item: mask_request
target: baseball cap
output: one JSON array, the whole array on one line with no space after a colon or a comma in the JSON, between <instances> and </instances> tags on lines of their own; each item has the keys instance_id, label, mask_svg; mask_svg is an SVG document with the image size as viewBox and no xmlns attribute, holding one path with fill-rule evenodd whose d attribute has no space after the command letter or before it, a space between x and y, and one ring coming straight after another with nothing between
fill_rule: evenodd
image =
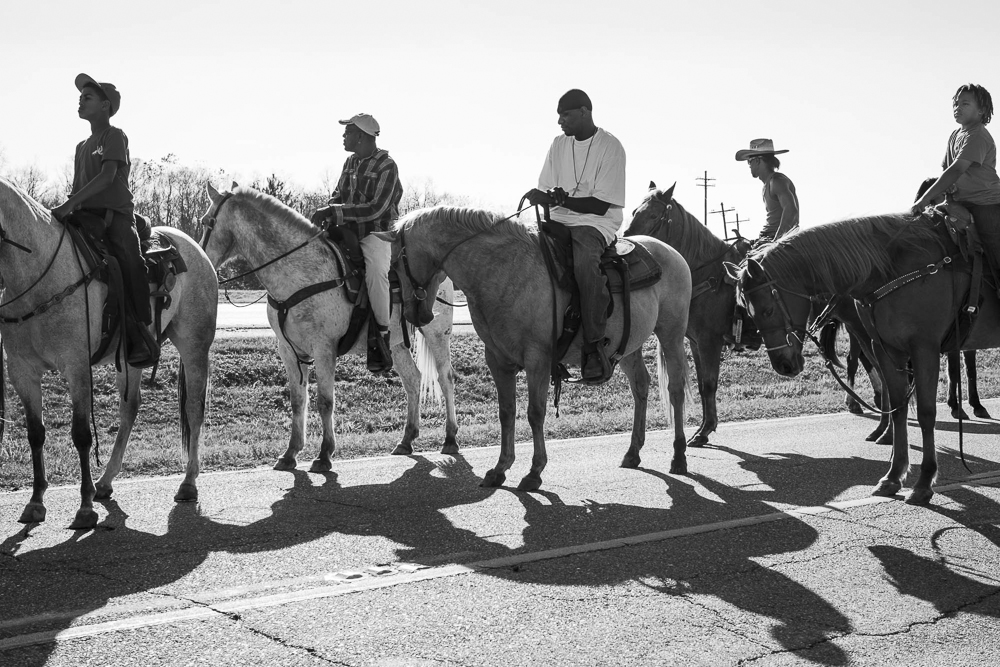
<instances>
[{"instance_id":1,"label":"baseball cap","mask_svg":"<svg viewBox=\"0 0 1000 667\"><path fill-rule=\"evenodd\" d=\"M348 125L352 124L356 126L362 131L371 136L378 136L380 131L380 127L377 121L371 115L363 113L359 113L346 120L340 120L339 123L343 125Z\"/></svg>"},{"instance_id":2,"label":"baseball cap","mask_svg":"<svg viewBox=\"0 0 1000 667\"><path fill-rule=\"evenodd\" d=\"M77 75L75 82L77 89L81 91L85 87L90 86L102 94L110 103L110 115L114 116L117 112L120 106L121 97L114 84L97 82L94 78L86 74L82 73Z\"/></svg>"}]
</instances>

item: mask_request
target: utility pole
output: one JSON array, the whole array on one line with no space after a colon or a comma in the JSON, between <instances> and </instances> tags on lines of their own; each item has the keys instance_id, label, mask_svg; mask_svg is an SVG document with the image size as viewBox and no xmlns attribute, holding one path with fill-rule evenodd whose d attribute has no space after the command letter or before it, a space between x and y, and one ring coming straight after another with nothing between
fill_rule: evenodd
<instances>
[{"instance_id":1,"label":"utility pole","mask_svg":"<svg viewBox=\"0 0 1000 667\"><path fill-rule=\"evenodd\" d=\"M738 237L742 236L740 229L740 222L749 222L749 218L741 220L737 211L735 220L732 224L734 225L735 229L736 236ZM729 241L729 231L728 227L724 227L725 240Z\"/></svg>"},{"instance_id":2,"label":"utility pole","mask_svg":"<svg viewBox=\"0 0 1000 667\"><path fill-rule=\"evenodd\" d=\"M708 226L708 220L707 189L710 187L716 187L709 182L717 180L713 178L708 178L706 169L703 177L696 178L696 181L701 181L698 186L704 188L704 217L703 219L705 226Z\"/></svg>"},{"instance_id":3,"label":"utility pole","mask_svg":"<svg viewBox=\"0 0 1000 667\"><path fill-rule=\"evenodd\" d=\"M735 208L726 209L724 203L720 203L720 209L709 213L714 214L721 214L723 223L724 236L728 238L728 229L726 219L726 213L735 211ZM707 216L706 218L706 226L707 224Z\"/></svg>"}]
</instances>

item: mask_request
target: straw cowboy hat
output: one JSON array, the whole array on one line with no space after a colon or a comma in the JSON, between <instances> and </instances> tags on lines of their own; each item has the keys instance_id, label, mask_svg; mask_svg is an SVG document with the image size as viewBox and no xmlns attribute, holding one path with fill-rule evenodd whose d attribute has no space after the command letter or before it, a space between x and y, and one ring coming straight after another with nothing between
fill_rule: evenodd
<instances>
[{"instance_id":1,"label":"straw cowboy hat","mask_svg":"<svg viewBox=\"0 0 1000 667\"><path fill-rule=\"evenodd\" d=\"M765 138L751 140L749 149L737 151L735 158L738 162L762 155L773 155L787 153L789 150L775 150L771 139Z\"/></svg>"}]
</instances>

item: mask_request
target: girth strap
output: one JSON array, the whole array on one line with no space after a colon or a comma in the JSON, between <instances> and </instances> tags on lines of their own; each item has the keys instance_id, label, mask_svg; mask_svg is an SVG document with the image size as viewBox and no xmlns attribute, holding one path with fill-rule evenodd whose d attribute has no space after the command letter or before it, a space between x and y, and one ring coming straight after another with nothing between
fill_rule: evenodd
<instances>
[{"instance_id":1,"label":"girth strap","mask_svg":"<svg viewBox=\"0 0 1000 667\"><path fill-rule=\"evenodd\" d=\"M285 324L289 312L291 308L314 295L340 287L344 284L344 280L340 278L335 280L318 283L301 289L284 301L278 301L268 294L267 301L277 312L280 330L285 340L294 351L299 362L303 364L311 363L312 359L305 357L298 352L289 340L285 331Z\"/></svg>"}]
</instances>

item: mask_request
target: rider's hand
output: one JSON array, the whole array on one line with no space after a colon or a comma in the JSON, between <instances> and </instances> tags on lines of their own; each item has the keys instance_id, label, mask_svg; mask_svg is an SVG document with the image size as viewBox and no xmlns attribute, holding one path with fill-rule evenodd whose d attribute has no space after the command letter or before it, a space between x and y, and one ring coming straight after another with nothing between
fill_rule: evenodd
<instances>
[{"instance_id":1,"label":"rider's hand","mask_svg":"<svg viewBox=\"0 0 1000 667\"><path fill-rule=\"evenodd\" d=\"M548 193L552 198L555 205L560 206L565 206L566 200L568 199L568 195L564 189L560 187L556 187L548 191Z\"/></svg>"},{"instance_id":2,"label":"rider's hand","mask_svg":"<svg viewBox=\"0 0 1000 667\"><path fill-rule=\"evenodd\" d=\"M55 219L61 222L74 211L74 207L70 205L68 200L50 211Z\"/></svg>"},{"instance_id":3,"label":"rider's hand","mask_svg":"<svg viewBox=\"0 0 1000 667\"><path fill-rule=\"evenodd\" d=\"M325 227L331 217L331 207L328 206L317 209L315 213L312 215L311 222L315 225L322 227Z\"/></svg>"},{"instance_id":4,"label":"rider's hand","mask_svg":"<svg viewBox=\"0 0 1000 667\"><path fill-rule=\"evenodd\" d=\"M555 205L555 200L551 194L537 189L531 189L524 197L533 205Z\"/></svg>"}]
</instances>

